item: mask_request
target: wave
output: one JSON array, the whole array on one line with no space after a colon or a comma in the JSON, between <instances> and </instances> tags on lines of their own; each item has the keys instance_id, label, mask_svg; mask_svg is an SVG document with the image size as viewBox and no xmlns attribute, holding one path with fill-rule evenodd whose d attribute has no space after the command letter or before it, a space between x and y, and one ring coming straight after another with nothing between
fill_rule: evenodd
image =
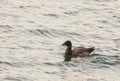
<instances>
[{"instance_id":1,"label":"wave","mask_svg":"<svg viewBox=\"0 0 120 81\"><path fill-rule=\"evenodd\" d=\"M72 35L76 36L80 36L80 34L75 32L70 32L62 30L52 29L32 29L30 30L31 29L24 31L25 33L35 35L43 36L51 38L52 37L62 37L67 36L65 37L74 36Z\"/></svg>"},{"instance_id":2,"label":"wave","mask_svg":"<svg viewBox=\"0 0 120 81\"><path fill-rule=\"evenodd\" d=\"M13 29L13 27L9 25L0 25L0 33L4 33L11 32Z\"/></svg>"}]
</instances>

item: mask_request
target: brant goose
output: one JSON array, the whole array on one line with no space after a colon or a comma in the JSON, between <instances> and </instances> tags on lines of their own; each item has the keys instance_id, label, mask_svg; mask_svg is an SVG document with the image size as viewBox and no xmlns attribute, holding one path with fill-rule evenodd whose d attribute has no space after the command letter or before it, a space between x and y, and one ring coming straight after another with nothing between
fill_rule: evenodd
<instances>
[{"instance_id":1,"label":"brant goose","mask_svg":"<svg viewBox=\"0 0 120 81\"><path fill-rule=\"evenodd\" d=\"M71 41L67 40L69 41L66 41L66 42L61 45L63 45L67 46L66 50L65 51L65 57L66 57L68 58L64 60L66 61L69 60L71 60L72 57L82 56L80 57L85 56L89 56L92 51L94 51L94 47L88 48L83 47L79 47L72 49L72 45Z\"/></svg>"}]
</instances>

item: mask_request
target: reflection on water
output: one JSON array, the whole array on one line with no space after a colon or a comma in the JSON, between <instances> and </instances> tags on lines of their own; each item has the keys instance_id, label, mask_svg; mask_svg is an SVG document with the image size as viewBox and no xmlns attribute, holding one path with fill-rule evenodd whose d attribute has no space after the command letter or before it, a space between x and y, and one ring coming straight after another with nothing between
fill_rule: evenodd
<instances>
[{"instance_id":1,"label":"reflection on water","mask_svg":"<svg viewBox=\"0 0 120 81\"><path fill-rule=\"evenodd\" d=\"M65 61L71 61L72 56L70 55L66 55L65 53L64 60Z\"/></svg>"}]
</instances>

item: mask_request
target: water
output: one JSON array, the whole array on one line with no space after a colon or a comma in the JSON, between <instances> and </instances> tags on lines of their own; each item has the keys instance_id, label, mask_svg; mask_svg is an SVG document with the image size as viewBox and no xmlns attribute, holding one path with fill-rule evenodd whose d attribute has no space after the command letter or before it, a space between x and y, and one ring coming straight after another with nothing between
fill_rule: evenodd
<instances>
[{"instance_id":1,"label":"water","mask_svg":"<svg viewBox=\"0 0 120 81\"><path fill-rule=\"evenodd\" d=\"M43 0L4 0L0 0L0 81L120 81L120 41L120 5L120 0ZM97 47L90 57L86 57L74 58L69 62L64 62L64 52L65 48L60 45L67 40L71 40L73 44L73 47L81 46L90 47L92 46Z\"/></svg>"}]
</instances>

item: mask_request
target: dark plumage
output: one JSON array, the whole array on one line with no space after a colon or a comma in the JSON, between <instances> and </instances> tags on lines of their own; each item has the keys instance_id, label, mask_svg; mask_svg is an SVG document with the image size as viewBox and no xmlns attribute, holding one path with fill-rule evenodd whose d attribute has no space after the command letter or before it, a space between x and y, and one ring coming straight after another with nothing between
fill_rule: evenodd
<instances>
[{"instance_id":1,"label":"dark plumage","mask_svg":"<svg viewBox=\"0 0 120 81\"><path fill-rule=\"evenodd\" d=\"M89 56L92 51L94 51L94 47L88 48L83 47L79 47L72 49L72 45L71 41L67 40L69 41L66 41L66 42L61 45L63 45L67 46L67 47L65 51L65 55L79 56Z\"/></svg>"}]
</instances>

